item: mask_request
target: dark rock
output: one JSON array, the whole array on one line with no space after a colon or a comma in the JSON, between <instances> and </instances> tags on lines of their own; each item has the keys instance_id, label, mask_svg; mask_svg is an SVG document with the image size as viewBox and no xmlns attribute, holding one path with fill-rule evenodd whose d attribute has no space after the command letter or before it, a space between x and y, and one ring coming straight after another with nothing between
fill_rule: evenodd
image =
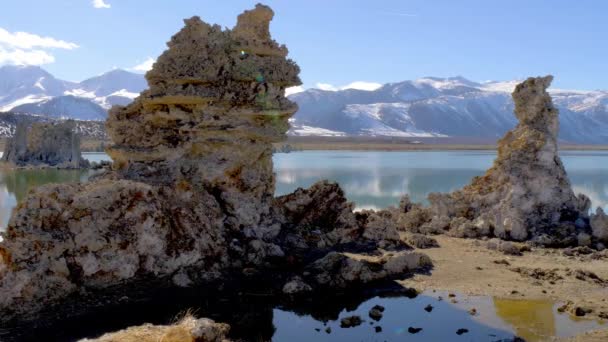
<instances>
[{"instance_id":1,"label":"dark rock","mask_svg":"<svg viewBox=\"0 0 608 342\"><path fill-rule=\"evenodd\" d=\"M423 330L422 328L409 327L408 330L409 333L412 334L416 334Z\"/></svg>"},{"instance_id":2,"label":"dark rock","mask_svg":"<svg viewBox=\"0 0 608 342\"><path fill-rule=\"evenodd\" d=\"M341 319L340 324L341 328L348 328L355 327L360 325L364 322L363 321L360 316L356 315L352 315L354 316L349 316Z\"/></svg>"},{"instance_id":3,"label":"dark rock","mask_svg":"<svg viewBox=\"0 0 608 342\"><path fill-rule=\"evenodd\" d=\"M461 328L457 330L456 334L458 335L462 335L469 332L469 330L464 328Z\"/></svg>"}]
</instances>

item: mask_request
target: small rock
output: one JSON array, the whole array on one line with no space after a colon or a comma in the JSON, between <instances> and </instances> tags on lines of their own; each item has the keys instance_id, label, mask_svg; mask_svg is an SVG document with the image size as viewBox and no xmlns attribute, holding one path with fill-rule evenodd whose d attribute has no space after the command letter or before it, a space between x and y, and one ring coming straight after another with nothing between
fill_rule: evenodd
<instances>
[{"instance_id":1,"label":"small rock","mask_svg":"<svg viewBox=\"0 0 608 342\"><path fill-rule=\"evenodd\" d=\"M364 322L363 321L360 316L356 315L352 316L349 316L342 319L341 320L340 324L341 328L348 328L355 327L360 325Z\"/></svg>"},{"instance_id":2,"label":"small rock","mask_svg":"<svg viewBox=\"0 0 608 342\"><path fill-rule=\"evenodd\" d=\"M476 308L471 308L468 312L469 314L473 316L477 315L477 311Z\"/></svg>"},{"instance_id":3,"label":"small rock","mask_svg":"<svg viewBox=\"0 0 608 342\"><path fill-rule=\"evenodd\" d=\"M408 330L409 333L412 334L416 334L423 330L422 328L409 327Z\"/></svg>"},{"instance_id":4,"label":"small rock","mask_svg":"<svg viewBox=\"0 0 608 342\"><path fill-rule=\"evenodd\" d=\"M462 335L469 332L469 330L464 328L461 328L457 330L456 334L458 335Z\"/></svg>"},{"instance_id":5,"label":"small rock","mask_svg":"<svg viewBox=\"0 0 608 342\"><path fill-rule=\"evenodd\" d=\"M293 295L297 294L306 293L312 291L312 287L304 282L301 278L296 276L297 277L294 277L288 282L283 286L282 291L285 294Z\"/></svg>"},{"instance_id":6,"label":"small rock","mask_svg":"<svg viewBox=\"0 0 608 342\"><path fill-rule=\"evenodd\" d=\"M382 332L382 327L378 326L375 327L375 332L378 333Z\"/></svg>"},{"instance_id":7,"label":"small rock","mask_svg":"<svg viewBox=\"0 0 608 342\"><path fill-rule=\"evenodd\" d=\"M384 308L380 309L379 306L374 306L369 312L369 317L376 321L377 321L381 320L383 316L383 312Z\"/></svg>"},{"instance_id":8,"label":"small rock","mask_svg":"<svg viewBox=\"0 0 608 342\"><path fill-rule=\"evenodd\" d=\"M433 306L429 304L430 305L428 305L423 309L428 312L433 312L431 311L435 308Z\"/></svg>"},{"instance_id":9,"label":"small rock","mask_svg":"<svg viewBox=\"0 0 608 342\"><path fill-rule=\"evenodd\" d=\"M509 266L510 264L507 260L503 259L501 260L494 260L493 262L496 264L500 265L504 265Z\"/></svg>"},{"instance_id":10,"label":"small rock","mask_svg":"<svg viewBox=\"0 0 608 342\"><path fill-rule=\"evenodd\" d=\"M413 246L420 249L424 249L436 247L439 247L437 240L431 237L421 234L414 233L414 234L409 235L407 239L407 242Z\"/></svg>"},{"instance_id":11,"label":"small rock","mask_svg":"<svg viewBox=\"0 0 608 342\"><path fill-rule=\"evenodd\" d=\"M587 314L592 312L593 310L589 308L579 307L578 306L574 308L574 315L578 317L581 317L586 315Z\"/></svg>"},{"instance_id":12,"label":"small rock","mask_svg":"<svg viewBox=\"0 0 608 342\"><path fill-rule=\"evenodd\" d=\"M327 327L325 330L325 331L327 334L331 334L332 330L331 327Z\"/></svg>"},{"instance_id":13,"label":"small rock","mask_svg":"<svg viewBox=\"0 0 608 342\"><path fill-rule=\"evenodd\" d=\"M507 241L505 241L498 244L498 251L502 252L503 254L517 256L521 256L522 254L520 248L511 242Z\"/></svg>"}]
</instances>

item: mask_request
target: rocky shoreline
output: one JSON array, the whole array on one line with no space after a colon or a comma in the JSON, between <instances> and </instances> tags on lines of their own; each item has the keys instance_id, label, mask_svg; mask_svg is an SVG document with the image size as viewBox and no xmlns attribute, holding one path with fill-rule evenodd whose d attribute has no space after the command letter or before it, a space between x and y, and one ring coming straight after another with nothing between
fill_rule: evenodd
<instances>
[{"instance_id":1,"label":"rocky shoreline","mask_svg":"<svg viewBox=\"0 0 608 342\"><path fill-rule=\"evenodd\" d=\"M463 189L449 194L430 194L430 207L412 203L406 195L398 208L356 212L338 184L323 181L280 197L274 197L275 183L272 161L272 144L285 140L290 118L298 108L284 96L286 87L300 85L299 67L287 57L287 48L270 38L269 24L274 14L268 6L260 5L240 15L232 30L210 25L195 17L185 20L185 27L175 35L146 77L150 87L127 106L115 106L111 111L106 126L114 144L108 148L113 168L87 184L46 185L35 190L16 209L0 244L0 321L7 326L24 326L82 314L95 308L110 306L163 289L224 287L270 279L266 286L270 296L291 301L333 291L362 291L385 282L428 275L436 263L426 250L443 249L444 234L454 238L489 239L495 251L518 256L536 248L555 247L600 252L608 241L608 219L601 209L590 215L590 199L574 194L557 153L558 114L546 90L553 77L528 78L513 93L519 125L499 142L499 155L492 168ZM220 341L227 337L226 326L211 321L188 318L177 325L193 340ZM10 143L9 150L20 150L21 143Z\"/></svg>"},{"instance_id":2,"label":"rocky shoreline","mask_svg":"<svg viewBox=\"0 0 608 342\"><path fill-rule=\"evenodd\" d=\"M107 126L114 143L107 151L113 160L113 170L86 184L49 185L38 188L16 208L0 246L0 283L2 320L32 317L46 307L60 305L66 298L109 288L128 286L153 279L184 288L217 281L236 271L248 274L265 274L269 269L278 274L279 287L290 295L328 288L343 288L401 276L430 266L430 259L401 242L397 231L374 213L356 214L337 184L322 182L275 199L271 154L273 142L284 140L289 118L298 108L284 97L284 88L300 84L297 65L286 58L287 48L270 39L269 24L274 12L259 4L254 10L243 12L232 30L206 24L197 17L186 20L186 26L174 36L147 76L150 86L129 106L112 108ZM356 257L360 251L371 253L372 257Z\"/></svg>"}]
</instances>

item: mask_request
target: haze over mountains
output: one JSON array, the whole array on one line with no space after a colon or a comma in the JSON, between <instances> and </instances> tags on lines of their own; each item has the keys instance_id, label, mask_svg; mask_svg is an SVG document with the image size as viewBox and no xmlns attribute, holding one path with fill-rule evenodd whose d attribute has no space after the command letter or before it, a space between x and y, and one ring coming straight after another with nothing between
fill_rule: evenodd
<instances>
[{"instance_id":1,"label":"haze over mountains","mask_svg":"<svg viewBox=\"0 0 608 342\"><path fill-rule=\"evenodd\" d=\"M289 135L356 136L440 137L468 137L497 139L517 123L513 113L513 105L510 94L518 81L477 83L461 77L443 78L426 77L417 80L386 84L373 91L350 89L335 91L311 89L288 96L301 107L291 121L293 127ZM60 80L38 67L5 66L0 68L0 111L11 111L42 115L57 118L72 118L84 120L104 120L110 107L115 104L127 104L147 86L143 75L121 70L114 70L78 83ZM597 143L608 144L608 91L554 90L550 92L560 112L561 127L560 138L564 141L576 143Z\"/></svg>"}]
</instances>

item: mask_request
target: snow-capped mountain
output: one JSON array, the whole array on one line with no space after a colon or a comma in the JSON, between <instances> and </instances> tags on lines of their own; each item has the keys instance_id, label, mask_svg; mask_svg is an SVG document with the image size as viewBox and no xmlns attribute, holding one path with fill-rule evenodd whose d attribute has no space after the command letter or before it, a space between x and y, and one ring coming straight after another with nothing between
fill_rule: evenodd
<instances>
[{"instance_id":1,"label":"snow-capped mountain","mask_svg":"<svg viewBox=\"0 0 608 342\"><path fill-rule=\"evenodd\" d=\"M88 79L79 83L59 80L41 68L33 66L2 66L0 70L0 112L12 111L46 115L53 117L66 117L84 120L104 120L107 115L107 110L114 104L124 105L129 103L148 86L143 75L117 69L93 78Z\"/></svg>"},{"instance_id":2,"label":"snow-capped mountain","mask_svg":"<svg viewBox=\"0 0 608 342\"><path fill-rule=\"evenodd\" d=\"M290 99L299 104L299 110L290 121L292 128L289 135L312 136L390 136L418 138L423 137L456 137L483 138L489 141L500 137L517 123L513 113L513 105L510 94L519 81L478 83L459 77L444 78L426 77L417 80L386 84L373 91L350 89L331 91L312 89L290 95ZM5 66L0 68L0 111L10 111L42 115L52 118L71 118L83 120L104 120L107 116L107 110L113 105L126 105L148 86L143 75L121 70L114 70L78 83L59 80L39 67ZM560 110L561 128L560 136L562 140L577 143L597 143L608 144L608 91L577 91L550 89L554 102Z\"/></svg>"},{"instance_id":3,"label":"snow-capped mountain","mask_svg":"<svg viewBox=\"0 0 608 342\"><path fill-rule=\"evenodd\" d=\"M11 110L18 113L26 113L61 119L70 118L76 118L82 120L105 120L107 116L107 111L99 105L87 98L68 95L66 96L59 96L38 102L23 104L15 107Z\"/></svg>"},{"instance_id":4,"label":"snow-capped mountain","mask_svg":"<svg viewBox=\"0 0 608 342\"><path fill-rule=\"evenodd\" d=\"M311 89L288 96L301 107L292 120L291 135L347 135L421 137L476 137L494 139L500 137L517 123L513 113L514 106L510 95L518 81L476 83L460 77L446 78L427 77L418 80L387 84L374 91L353 90L331 91ZM608 91L572 91L551 89L550 92L556 105L560 111L561 129L560 138L565 141L579 143L608 143Z\"/></svg>"}]
</instances>

